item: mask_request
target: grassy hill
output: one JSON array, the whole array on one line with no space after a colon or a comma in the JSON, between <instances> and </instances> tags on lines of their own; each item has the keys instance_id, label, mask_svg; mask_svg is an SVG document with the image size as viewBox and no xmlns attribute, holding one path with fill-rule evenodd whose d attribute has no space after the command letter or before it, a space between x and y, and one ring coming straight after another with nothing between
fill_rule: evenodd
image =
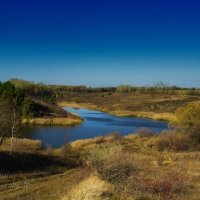
<instances>
[{"instance_id":1,"label":"grassy hill","mask_svg":"<svg viewBox=\"0 0 200 200\"><path fill-rule=\"evenodd\" d=\"M56 105L57 104L50 104L38 99L32 99L33 103L34 111L34 117L27 117L29 118L23 117L22 122L24 124L46 125L62 125L69 126L79 124L83 122L83 121L80 117L66 111L62 108L61 107Z\"/></svg>"},{"instance_id":2,"label":"grassy hill","mask_svg":"<svg viewBox=\"0 0 200 200\"><path fill-rule=\"evenodd\" d=\"M58 99L58 104L62 106L83 107L94 109L98 109L109 113L114 115L121 116L129 116L144 117L151 118L159 120L165 120L169 121L174 119L174 112L180 107L184 106L189 103L193 102L200 101L200 96L196 95L174 94L175 95L167 94L148 94L132 92L125 93L117 92L112 93L106 92L102 93L87 93L67 92L63 98Z\"/></svg>"}]
</instances>

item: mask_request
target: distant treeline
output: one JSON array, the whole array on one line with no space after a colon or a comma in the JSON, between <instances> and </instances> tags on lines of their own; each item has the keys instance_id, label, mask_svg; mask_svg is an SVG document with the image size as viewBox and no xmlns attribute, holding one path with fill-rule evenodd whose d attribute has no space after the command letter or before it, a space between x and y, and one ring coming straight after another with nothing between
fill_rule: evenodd
<instances>
[{"instance_id":1,"label":"distant treeline","mask_svg":"<svg viewBox=\"0 0 200 200\"><path fill-rule=\"evenodd\" d=\"M141 87L125 85L120 85L122 86L118 86L116 89L117 92L125 92L123 93L132 92L148 94L174 94L191 95L200 95L200 89L194 88L183 88L175 86L156 86L158 85L152 86L141 86Z\"/></svg>"},{"instance_id":2,"label":"distant treeline","mask_svg":"<svg viewBox=\"0 0 200 200\"><path fill-rule=\"evenodd\" d=\"M16 79L9 80L15 87L20 88L27 94L33 96L38 97L49 102L50 103L54 103L55 99L58 98L62 98L63 93L66 92L92 93L96 93L105 92L112 93L116 92L123 93L133 92L137 93L154 94L173 94L194 95L200 95L200 89L198 88L185 88L174 86L170 86L161 82L156 83L154 86L137 86L125 85L121 85L117 87L89 87L82 85L78 86L56 85L46 85L43 83L36 83L28 81Z\"/></svg>"}]
</instances>

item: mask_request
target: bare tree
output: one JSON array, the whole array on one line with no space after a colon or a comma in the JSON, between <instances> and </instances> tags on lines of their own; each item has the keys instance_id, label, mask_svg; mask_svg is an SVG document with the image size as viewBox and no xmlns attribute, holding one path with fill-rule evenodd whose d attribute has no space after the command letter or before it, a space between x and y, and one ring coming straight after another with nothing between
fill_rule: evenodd
<instances>
[{"instance_id":1,"label":"bare tree","mask_svg":"<svg viewBox=\"0 0 200 200\"><path fill-rule=\"evenodd\" d=\"M19 113L15 104L10 102L0 102L0 145L2 144L4 137L11 137L10 154L12 153L13 145L13 140L14 136L18 133L20 122L20 117Z\"/></svg>"}]
</instances>

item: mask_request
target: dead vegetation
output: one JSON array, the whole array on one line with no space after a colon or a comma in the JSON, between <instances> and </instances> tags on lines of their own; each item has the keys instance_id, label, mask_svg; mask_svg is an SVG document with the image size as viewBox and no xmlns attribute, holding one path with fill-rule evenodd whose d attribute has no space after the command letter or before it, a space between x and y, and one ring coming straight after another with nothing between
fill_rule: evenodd
<instances>
[{"instance_id":1,"label":"dead vegetation","mask_svg":"<svg viewBox=\"0 0 200 200\"><path fill-rule=\"evenodd\" d=\"M121 116L130 117L130 116L151 118L157 120L165 120L169 121L174 120L174 113L177 108L184 106L191 102L200 101L200 95L188 95L179 93L171 95L172 94L149 94L133 92L124 93L118 92L112 92L114 93L106 92L97 92L93 93L81 92L83 93L77 92L66 92L63 94L63 98L58 99L58 104L62 106L71 106L77 108L83 107L91 109L96 109L104 111L114 115Z\"/></svg>"},{"instance_id":2,"label":"dead vegetation","mask_svg":"<svg viewBox=\"0 0 200 200\"><path fill-rule=\"evenodd\" d=\"M198 152L187 153L187 152L164 151L158 152L156 144L159 136L139 135L130 135L122 138L118 133L114 133L107 136L84 140L76 141L70 144L68 143L63 147L59 149L55 149L51 148L38 150L31 153L21 149L19 153L13 153L12 158L7 153L0 152L1 163L9 160L8 166L4 165L4 170L7 169L7 172L1 169L1 180L0 195L1 199L20 199L24 200L28 198L33 200L54 199L72 200L77 199L94 200L107 199L114 200L123 199L127 200L132 199L147 199L151 200L158 199L163 200L178 199L198 199L200 188L200 156ZM31 147L38 149L39 142ZM28 144L28 142L23 141L22 143ZM17 190L17 185L21 189Z\"/></svg>"}]
</instances>

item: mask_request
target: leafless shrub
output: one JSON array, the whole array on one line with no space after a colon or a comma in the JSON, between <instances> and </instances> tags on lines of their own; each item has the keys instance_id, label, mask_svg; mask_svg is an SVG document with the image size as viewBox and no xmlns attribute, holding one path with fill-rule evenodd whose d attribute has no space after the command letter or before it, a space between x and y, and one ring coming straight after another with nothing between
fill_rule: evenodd
<instances>
[{"instance_id":1,"label":"leafless shrub","mask_svg":"<svg viewBox=\"0 0 200 200\"><path fill-rule=\"evenodd\" d=\"M48 145L46 149L47 155L52 155L53 153L53 149L51 145Z\"/></svg>"},{"instance_id":2,"label":"leafless shrub","mask_svg":"<svg viewBox=\"0 0 200 200\"><path fill-rule=\"evenodd\" d=\"M157 134L150 129L148 128L141 128L137 131L138 133L138 135L142 138L147 138L152 137L156 135Z\"/></svg>"},{"instance_id":3,"label":"leafless shrub","mask_svg":"<svg viewBox=\"0 0 200 200\"><path fill-rule=\"evenodd\" d=\"M163 166L163 164L165 160L164 156L161 154L160 153L157 157L157 163L159 166Z\"/></svg>"},{"instance_id":4,"label":"leafless shrub","mask_svg":"<svg viewBox=\"0 0 200 200\"><path fill-rule=\"evenodd\" d=\"M69 142L64 142L66 143L62 146L61 151L62 152L60 152L62 157L64 158L68 157L68 156L71 152L71 148L72 150L71 145Z\"/></svg>"},{"instance_id":5,"label":"leafless shrub","mask_svg":"<svg viewBox=\"0 0 200 200\"><path fill-rule=\"evenodd\" d=\"M157 149L160 151L168 150L179 151L184 151L189 149L188 139L187 136L176 132L164 132L157 138L156 145Z\"/></svg>"},{"instance_id":6,"label":"leafless shrub","mask_svg":"<svg viewBox=\"0 0 200 200\"><path fill-rule=\"evenodd\" d=\"M100 153L94 154L90 154L90 161L92 166L97 172L97 174L101 179L106 181L112 184L118 189L121 191L123 191L125 187L129 182L131 177L132 180L137 169L137 166L135 158L130 154L122 151L118 151L112 150L110 152L106 151Z\"/></svg>"},{"instance_id":7,"label":"leafless shrub","mask_svg":"<svg viewBox=\"0 0 200 200\"><path fill-rule=\"evenodd\" d=\"M187 177L185 173L180 170L174 169L173 169L168 172L162 177L158 177L154 179L145 179L141 180L139 185L138 186L138 190L155 194L160 196L163 200L167 200L171 199L174 194L175 193L180 191L183 189L187 182Z\"/></svg>"},{"instance_id":8,"label":"leafless shrub","mask_svg":"<svg viewBox=\"0 0 200 200\"><path fill-rule=\"evenodd\" d=\"M122 138L122 135L118 132L113 132L105 136L105 140L108 141L118 140Z\"/></svg>"}]
</instances>

